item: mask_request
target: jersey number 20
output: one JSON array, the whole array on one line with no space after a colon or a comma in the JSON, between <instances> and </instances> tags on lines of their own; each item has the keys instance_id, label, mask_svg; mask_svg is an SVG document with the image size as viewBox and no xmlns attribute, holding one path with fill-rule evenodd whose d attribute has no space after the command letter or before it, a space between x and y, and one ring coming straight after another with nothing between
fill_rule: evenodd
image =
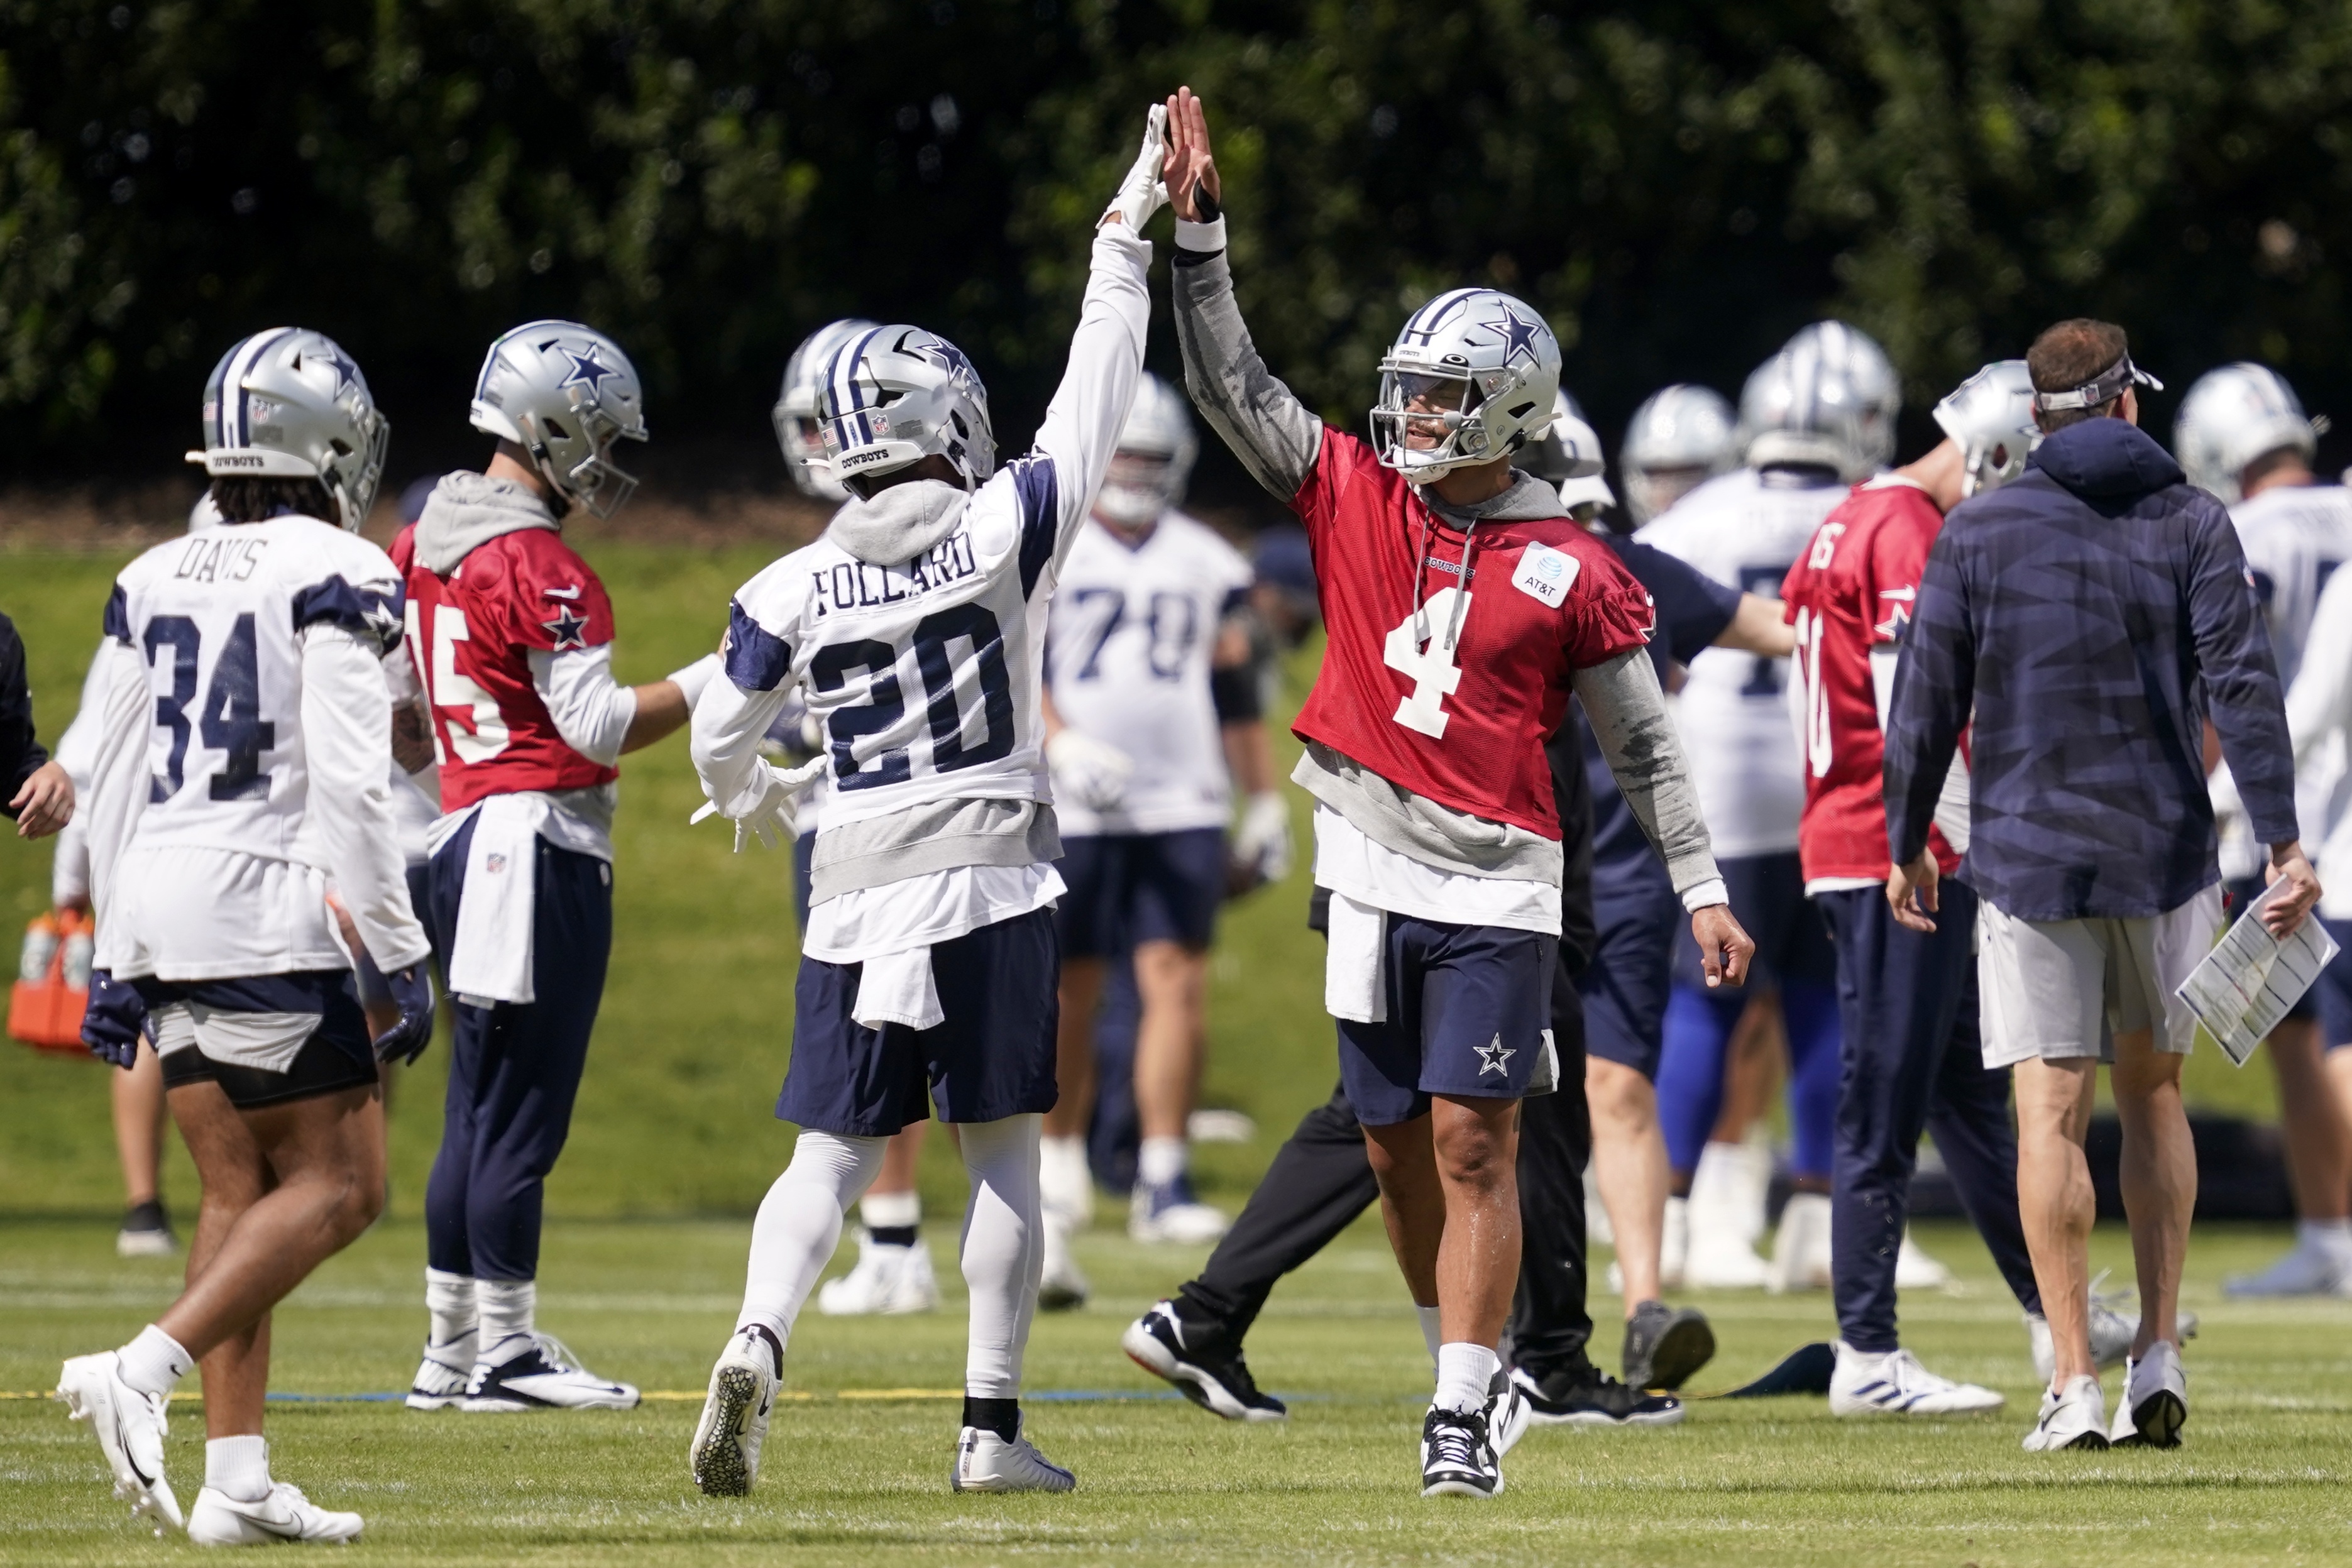
<instances>
[{"instance_id":1,"label":"jersey number 20","mask_svg":"<svg viewBox=\"0 0 2352 1568\"><path fill-rule=\"evenodd\" d=\"M999 622L979 603L964 603L928 615L915 626L910 641L925 692L933 771L950 772L999 759L1012 753L1015 737L1012 697ZM853 669L865 669L870 676L866 704L835 709L826 721L836 788L847 790L906 782L912 775L912 757L906 747L888 748L861 768L854 754L854 743L864 736L890 734L900 726L907 709L897 671L900 652L886 642L862 640L826 646L812 661L808 681L819 694L841 691ZM950 643L958 639L969 640L982 699L983 733L976 744L967 745Z\"/></svg>"}]
</instances>

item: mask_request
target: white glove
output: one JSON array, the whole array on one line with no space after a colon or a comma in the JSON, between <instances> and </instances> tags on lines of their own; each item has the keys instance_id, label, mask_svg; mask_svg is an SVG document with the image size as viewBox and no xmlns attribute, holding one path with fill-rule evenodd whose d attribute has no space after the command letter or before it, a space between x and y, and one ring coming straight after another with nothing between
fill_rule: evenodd
<instances>
[{"instance_id":1,"label":"white glove","mask_svg":"<svg viewBox=\"0 0 2352 1568\"><path fill-rule=\"evenodd\" d=\"M1242 865L1253 867L1265 883L1278 883L1287 876L1293 863L1294 852L1287 803L1278 789L1249 796L1233 841L1233 855Z\"/></svg>"},{"instance_id":2,"label":"white glove","mask_svg":"<svg viewBox=\"0 0 2352 1568\"><path fill-rule=\"evenodd\" d=\"M1045 743L1046 759L1057 790L1066 791L1076 801L1092 810L1106 811L1117 808L1124 799L1127 782L1135 768L1132 759L1120 748L1066 727Z\"/></svg>"},{"instance_id":3,"label":"white glove","mask_svg":"<svg viewBox=\"0 0 2352 1568\"><path fill-rule=\"evenodd\" d=\"M1170 198L1162 179L1167 114L1164 104L1156 104L1149 110L1146 131L1139 156L1098 223L1098 227L1116 213L1132 234L1140 236L1144 225Z\"/></svg>"},{"instance_id":4,"label":"white glove","mask_svg":"<svg viewBox=\"0 0 2352 1568\"><path fill-rule=\"evenodd\" d=\"M737 807L724 812L735 825L734 852L740 853L752 837L772 850L793 838L794 831L794 800L822 776L829 759L822 755L789 770L763 761L759 764L761 771L753 786L730 804ZM689 826L723 812L716 801L709 801L689 818Z\"/></svg>"}]
</instances>

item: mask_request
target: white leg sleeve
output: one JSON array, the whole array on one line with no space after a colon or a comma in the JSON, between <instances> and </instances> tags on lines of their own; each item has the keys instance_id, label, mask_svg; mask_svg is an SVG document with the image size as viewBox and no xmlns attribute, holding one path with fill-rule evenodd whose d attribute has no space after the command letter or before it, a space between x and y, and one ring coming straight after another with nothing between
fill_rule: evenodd
<instances>
[{"instance_id":1,"label":"white leg sleeve","mask_svg":"<svg viewBox=\"0 0 2352 1568\"><path fill-rule=\"evenodd\" d=\"M785 1343L799 1312L838 1244L845 1213L879 1175L888 1140L877 1137L845 1137L806 1129L800 1134L792 1160L763 1199L755 1220L744 1301L737 1329L761 1324Z\"/></svg>"},{"instance_id":2,"label":"white leg sleeve","mask_svg":"<svg viewBox=\"0 0 2352 1568\"><path fill-rule=\"evenodd\" d=\"M959 1128L961 1153L972 1182L961 1240L961 1270L971 1294L966 1394L980 1398L1018 1398L1024 1354L1034 1312L1043 1261L1039 1188L1040 1115L1023 1114L987 1124L961 1124Z\"/></svg>"}]
</instances>

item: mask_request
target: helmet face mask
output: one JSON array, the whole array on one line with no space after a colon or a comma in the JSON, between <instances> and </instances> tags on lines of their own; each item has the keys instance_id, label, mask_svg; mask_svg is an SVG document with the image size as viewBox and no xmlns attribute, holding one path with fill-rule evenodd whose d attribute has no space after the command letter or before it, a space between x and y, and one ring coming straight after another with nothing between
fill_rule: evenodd
<instances>
[{"instance_id":1,"label":"helmet face mask","mask_svg":"<svg viewBox=\"0 0 2352 1568\"><path fill-rule=\"evenodd\" d=\"M1151 526L1167 510L1181 502L1199 450L1185 394L1147 371L1138 383L1135 398L1093 508L1096 515L1111 525L1134 531Z\"/></svg>"},{"instance_id":2,"label":"helmet face mask","mask_svg":"<svg viewBox=\"0 0 2352 1568\"><path fill-rule=\"evenodd\" d=\"M1737 417L1729 402L1709 387L1676 382L1651 394L1636 410L1628 425L1619 457L1629 515L1635 527L1647 523L1706 480L1738 465L1739 448Z\"/></svg>"},{"instance_id":3,"label":"helmet face mask","mask_svg":"<svg viewBox=\"0 0 2352 1568\"><path fill-rule=\"evenodd\" d=\"M376 407L360 369L331 339L307 329L281 328L255 334L232 347L208 375L203 408L205 446L185 455L213 477L316 479L341 516L326 519L355 532L363 523L382 478L389 438L389 423Z\"/></svg>"},{"instance_id":4,"label":"helmet face mask","mask_svg":"<svg viewBox=\"0 0 2352 1568\"><path fill-rule=\"evenodd\" d=\"M1381 396L1370 414L1371 440L1382 464L1418 484L1433 480L1454 469L1510 457L1538 437L1552 423L1560 371L1559 346L1540 316L1522 302L1492 289L1465 288L1441 295L1411 316L1381 364Z\"/></svg>"},{"instance_id":5,"label":"helmet face mask","mask_svg":"<svg viewBox=\"0 0 2352 1568\"><path fill-rule=\"evenodd\" d=\"M2216 369L2200 377L2184 397L2173 433L2176 455L2189 481L2232 506L2243 498L2243 476L2248 467L2262 457L2291 448L2308 465L2316 456L2317 436L2326 429L2326 421L2310 418L2291 385L2274 371L2255 362L2240 361Z\"/></svg>"},{"instance_id":6,"label":"helmet face mask","mask_svg":"<svg viewBox=\"0 0 2352 1568\"><path fill-rule=\"evenodd\" d=\"M569 507L577 504L600 518L611 517L629 500L639 482L613 459L620 440L646 441L641 382L626 356L609 337L577 323L544 319L510 329L491 345L479 374L470 416L474 427L525 449L541 476Z\"/></svg>"},{"instance_id":7,"label":"helmet face mask","mask_svg":"<svg viewBox=\"0 0 2352 1568\"><path fill-rule=\"evenodd\" d=\"M2040 444L2041 433L2033 416L2033 393L2030 373L2023 360L2006 360L1987 364L1936 405L1933 412L1938 425L1961 450L1964 466L1962 498L2003 486L2022 475L2029 455Z\"/></svg>"}]
</instances>

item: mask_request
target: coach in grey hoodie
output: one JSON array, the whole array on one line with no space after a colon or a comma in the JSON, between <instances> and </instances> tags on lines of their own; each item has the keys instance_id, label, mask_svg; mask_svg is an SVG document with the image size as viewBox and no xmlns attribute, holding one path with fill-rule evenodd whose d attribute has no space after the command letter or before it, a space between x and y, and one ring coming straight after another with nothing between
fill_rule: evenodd
<instances>
[{"instance_id":1,"label":"coach in grey hoodie","mask_svg":"<svg viewBox=\"0 0 2352 1568\"><path fill-rule=\"evenodd\" d=\"M2169 454L2137 427L2138 383L2119 327L2076 319L2048 329L2027 356L2043 440L2021 479L1952 510L1927 561L1893 693L1884 772L1893 872L1887 893L1904 924L1932 930L1937 865L1925 846L1938 792L1963 727L1970 726L1971 833L1964 876L1980 894L1979 974L1986 1065L2016 1067L2021 1214L2054 1341L2056 1370L2029 1449L2175 1442L2187 1408L2176 1313L2197 1169L2178 1083L2195 1023L2171 992L2210 946L2221 922L2217 841L2201 753L2210 717L2283 889L2263 918L2281 936L2301 923L2319 890L2297 842L2292 758L2278 682L2238 538L2221 502L2189 485ZM2122 1175L2143 1312L2120 1407L2110 1428L2087 1337L2086 1244L2095 1202L2083 1150L2100 1061L2107 1061L2125 1136Z\"/></svg>"}]
</instances>

